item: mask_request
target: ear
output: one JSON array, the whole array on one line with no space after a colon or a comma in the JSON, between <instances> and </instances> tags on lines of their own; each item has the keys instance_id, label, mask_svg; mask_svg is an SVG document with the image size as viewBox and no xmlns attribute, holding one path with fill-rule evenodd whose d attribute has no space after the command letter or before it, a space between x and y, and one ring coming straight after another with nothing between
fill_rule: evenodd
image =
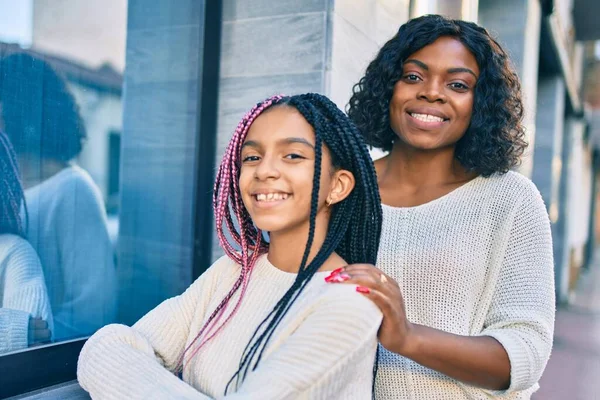
<instances>
[{"instance_id":1,"label":"ear","mask_svg":"<svg viewBox=\"0 0 600 400\"><path fill-rule=\"evenodd\" d=\"M355 184L355 178L352 172L346 170L340 169L335 172L332 178L332 186L326 201L328 205L332 205L342 201L347 198L354 188Z\"/></svg>"}]
</instances>

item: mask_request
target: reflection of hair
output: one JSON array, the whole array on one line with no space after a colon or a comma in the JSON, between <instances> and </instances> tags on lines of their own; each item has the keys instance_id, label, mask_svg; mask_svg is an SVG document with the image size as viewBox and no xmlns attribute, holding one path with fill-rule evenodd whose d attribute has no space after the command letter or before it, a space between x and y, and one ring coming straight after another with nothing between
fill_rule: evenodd
<instances>
[{"instance_id":1,"label":"reflection of hair","mask_svg":"<svg viewBox=\"0 0 600 400\"><path fill-rule=\"evenodd\" d=\"M78 106L63 78L59 76L47 62L25 53L14 53L0 59L0 93L1 113L5 131L9 136L18 154L28 153L43 158L66 162L77 156L81 151L86 135L85 127L80 115Z\"/></svg>"},{"instance_id":2,"label":"reflection of hair","mask_svg":"<svg viewBox=\"0 0 600 400\"><path fill-rule=\"evenodd\" d=\"M267 109L278 106L287 106L296 108L315 130L315 167L311 200L309 236L296 280L290 288L256 330L243 354L238 371L232 379L243 380L249 368L254 369L260 361L263 351L278 324L315 273L333 252L337 252L347 263L375 263L380 235L382 214L375 172L368 150L355 126L330 100L321 95L310 93L288 97L276 96L259 103L245 116L238 126L221 163L214 188L214 205L218 235L221 245L228 256L242 266L240 276L229 293L222 301L189 347L186 352L198 341L199 345L189 354L190 359L203 344L215 336L237 310L247 287L251 271L259 255L267 252L268 244L254 224L242 201L239 184L241 147L254 120ZM333 167L348 170L354 174L356 182L354 189L346 199L333 206L326 239L314 259L308 263L308 255L313 242L320 180L322 151L321 146L324 142L332 154ZM240 289L241 295L228 318L218 325L231 298ZM224 232L225 226L233 240L228 240ZM234 215L240 228L233 222ZM236 246L241 248L241 252L236 251Z\"/></svg>"},{"instance_id":3,"label":"reflection of hair","mask_svg":"<svg viewBox=\"0 0 600 400\"><path fill-rule=\"evenodd\" d=\"M24 195L23 190L19 176L19 171L15 153L7 136L2 132L0 132L0 171L1 175L0 180L0 234L14 234L24 237L24 229L22 220L20 214L20 208L24 201Z\"/></svg>"},{"instance_id":4,"label":"reflection of hair","mask_svg":"<svg viewBox=\"0 0 600 400\"><path fill-rule=\"evenodd\" d=\"M369 65L365 74L355 86L349 103L348 114L360 129L369 145L387 150L391 149L396 136L391 128L389 118L389 105L395 84L402 76L403 62L412 54L443 36L449 36L458 39L474 55L480 69L480 75L476 85L471 123L465 134L457 144L455 157L466 168L487 177L496 172L505 172L518 164L527 144L524 140L524 131L522 125L523 109L519 80L510 63L507 54L485 29L473 23L450 19L437 15L429 15L408 21L401 26L397 34L383 46L376 58Z\"/></svg>"}]
</instances>

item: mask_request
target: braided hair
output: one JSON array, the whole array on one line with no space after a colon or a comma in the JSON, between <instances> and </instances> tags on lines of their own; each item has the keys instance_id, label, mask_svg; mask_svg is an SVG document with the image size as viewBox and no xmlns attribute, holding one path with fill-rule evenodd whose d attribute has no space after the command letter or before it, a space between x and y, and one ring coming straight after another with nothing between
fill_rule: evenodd
<instances>
[{"instance_id":1,"label":"braided hair","mask_svg":"<svg viewBox=\"0 0 600 400\"><path fill-rule=\"evenodd\" d=\"M7 135L0 131L0 234L14 234L23 237L25 236L25 229L20 214L21 207L24 202L24 191L19 176L19 170L16 155L10 142Z\"/></svg>"},{"instance_id":2,"label":"braided hair","mask_svg":"<svg viewBox=\"0 0 600 400\"><path fill-rule=\"evenodd\" d=\"M184 361L189 361L207 341L214 337L232 317L238 309L247 288L251 272L259 256L266 253L269 245L261 230L254 225L242 201L239 183L241 163L241 149L250 127L255 119L264 111L273 107L288 106L297 109L315 130L315 166L311 199L310 224L306 246L295 281L255 331L244 351L237 371L228 383L226 391L235 380L236 387L241 384L249 370L254 370L260 362L264 351L277 326L314 275L333 252L337 252L347 263L368 263L375 264L381 231L382 211L375 170L367 148L358 130L345 114L325 96L313 93L288 97L274 96L258 104L247 113L239 124L229 144L219 168L214 188L213 199L217 232L221 246L230 258L241 265L240 275L229 292L213 312L196 337L185 350L180 363L182 369ZM353 173L357 185L346 199L332 206L327 235L317 255L309 263L308 258L313 243L321 172L322 143L328 147L332 156L333 167L347 170ZM240 290L240 295L227 317L222 318L234 294Z\"/></svg>"}]
</instances>

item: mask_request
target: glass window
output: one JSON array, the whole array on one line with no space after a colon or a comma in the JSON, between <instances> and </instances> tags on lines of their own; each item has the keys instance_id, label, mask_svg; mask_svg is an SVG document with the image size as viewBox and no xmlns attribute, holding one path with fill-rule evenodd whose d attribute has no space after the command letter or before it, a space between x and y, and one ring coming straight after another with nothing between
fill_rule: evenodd
<instances>
[{"instance_id":1,"label":"glass window","mask_svg":"<svg viewBox=\"0 0 600 400\"><path fill-rule=\"evenodd\" d=\"M117 320L117 263L119 145L122 128L122 93L125 59L126 1L115 1L109 12L104 2L44 1L6 2L0 3L4 21L0 28L0 129L3 140L0 157L3 174L0 238L0 331L0 352L14 351L37 345L88 336L100 327Z\"/></svg>"},{"instance_id":2,"label":"glass window","mask_svg":"<svg viewBox=\"0 0 600 400\"><path fill-rule=\"evenodd\" d=\"M206 152L201 162L205 171L213 169L214 145L207 137L216 134L208 129L200 140L199 102L204 16L204 2L192 1L185 2L125 0L82 1L0 0L0 223L0 354L33 351L91 335L99 328L113 322L131 324L164 299L181 293L199 272L192 267L201 246L195 245L197 211L199 204L212 233L209 208L212 173L207 188L197 186L198 148ZM210 262L210 236L205 257Z\"/></svg>"}]
</instances>

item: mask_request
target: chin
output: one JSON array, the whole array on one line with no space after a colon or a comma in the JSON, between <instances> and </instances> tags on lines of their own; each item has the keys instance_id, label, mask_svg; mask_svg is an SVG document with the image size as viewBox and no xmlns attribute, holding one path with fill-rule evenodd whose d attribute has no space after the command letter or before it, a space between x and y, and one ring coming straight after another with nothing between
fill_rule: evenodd
<instances>
[{"instance_id":1,"label":"chin","mask_svg":"<svg viewBox=\"0 0 600 400\"><path fill-rule=\"evenodd\" d=\"M281 222L281 218L253 218L254 225L262 231L267 232L276 232L281 230L285 228L285 224Z\"/></svg>"},{"instance_id":2,"label":"chin","mask_svg":"<svg viewBox=\"0 0 600 400\"><path fill-rule=\"evenodd\" d=\"M438 140L438 138L433 137L422 134L416 134L409 137L399 137L399 141L409 148L422 151L432 151L453 146L456 143L446 143L443 141Z\"/></svg>"}]
</instances>

